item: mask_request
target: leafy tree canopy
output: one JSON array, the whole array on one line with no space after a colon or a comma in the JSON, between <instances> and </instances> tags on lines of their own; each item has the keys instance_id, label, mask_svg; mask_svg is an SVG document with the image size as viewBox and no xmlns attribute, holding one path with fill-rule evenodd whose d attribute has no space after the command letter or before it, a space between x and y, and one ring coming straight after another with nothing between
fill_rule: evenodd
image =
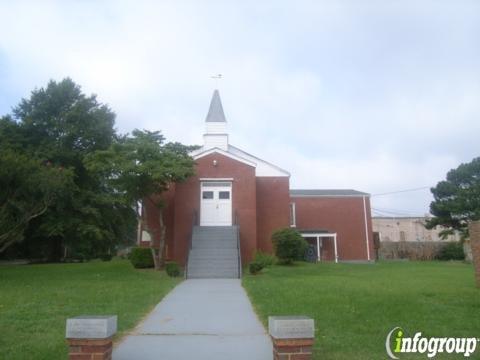
<instances>
[{"instance_id":1,"label":"leafy tree canopy","mask_svg":"<svg viewBox=\"0 0 480 360\"><path fill-rule=\"evenodd\" d=\"M71 183L55 199L41 215L31 219L25 231L26 241L49 248L45 256L55 259L59 258L65 245L72 253L82 253L86 256L91 256L98 252L106 251L116 244L127 240L133 236L135 225L135 215L130 205L120 196L106 187L101 175L85 168L85 157L93 152L107 149L118 140L114 126L115 114L105 105L99 103L94 95L88 97L82 93L80 87L68 78L58 82L50 81L46 88L37 89L32 92L29 98L23 99L11 114L0 119L0 152L10 151L10 155L18 159L5 158L5 172L15 173L14 165L27 159L33 161L25 164L34 168L34 164L49 164L54 168L62 168L69 174ZM47 173L37 169L31 176L34 182L34 174L48 184L51 180ZM11 188L1 190L10 193L21 184L10 183Z\"/></svg>"},{"instance_id":2,"label":"leafy tree canopy","mask_svg":"<svg viewBox=\"0 0 480 360\"><path fill-rule=\"evenodd\" d=\"M50 206L74 186L71 171L58 167L54 167L49 163L42 163L10 150L5 150L0 153L0 196L0 252L12 245L23 240L25 231L32 220L44 214Z\"/></svg>"},{"instance_id":3,"label":"leafy tree canopy","mask_svg":"<svg viewBox=\"0 0 480 360\"><path fill-rule=\"evenodd\" d=\"M444 226L446 229L442 235L447 235L458 229L463 236L468 236L468 221L480 220L480 156L468 163L462 164L457 168L450 170L447 174L446 180L439 182L435 187L431 189L434 199L430 206L430 211L434 217L427 222L427 228L432 228L438 225Z\"/></svg>"},{"instance_id":4,"label":"leafy tree canopy","mask_svg":"<svg viewBox=\"0 0 480 360\"><path fill-rule=\"evenodd\" d=\"M150 199L168 189L169 184L183 181L194 174L194 160L189 156L189 152L195 148L176 143L165 143L165 139L160 133L135 129L130 136L126 136L111 145L109 149L92 153L87 160L87 167L93 172L101 174L106 181L105 186L109 187L115 193L122 194L128 203L136 203L145 199ZM156 269L160 267L163 262L162 256L165 243L165 228L162 211L163 205L162 201L154 200L159 209L159 216L158 220L161 230L159 246L155 246L153 241L151 242ZM151 239L156 238L150 228L145 224L144 229L151 233Z\"/></svg>"}]
</instances>

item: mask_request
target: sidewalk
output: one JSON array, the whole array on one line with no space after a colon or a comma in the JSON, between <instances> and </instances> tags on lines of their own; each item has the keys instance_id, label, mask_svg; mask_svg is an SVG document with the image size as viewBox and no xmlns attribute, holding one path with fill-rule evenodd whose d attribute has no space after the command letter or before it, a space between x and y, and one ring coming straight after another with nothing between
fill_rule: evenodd
<instances>
[{"instance_id":1,"label":"sidewalk","mask_svg":"<svg viewBox=\"0 0 480 360\"><path fill-rule=\"evenodd\" d=\"M189 359L230 360L244 359L257 360L272 360L272 345L269 337L256 315L239 279L191 279L183 282L168 294L139 326L121 342L114 347L113 360L148 360L152 359L173 360Z\"/></svg>"}]
</instances>

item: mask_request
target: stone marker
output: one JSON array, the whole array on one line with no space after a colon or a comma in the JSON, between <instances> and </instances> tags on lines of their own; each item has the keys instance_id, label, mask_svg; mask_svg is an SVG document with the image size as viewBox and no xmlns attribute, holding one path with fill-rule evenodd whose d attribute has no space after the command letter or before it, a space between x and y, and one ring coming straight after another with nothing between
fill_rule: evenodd
<instances>
[{"instance_id":1,"label":"stone marker","mask_svg":"<svg viewBox=\"0 0 480 360\"><path fill-rule=\"evenodd\" d=\"M272 339L273 345L273 352L274 360L286 359L291 360L303 360L312 359L312 347L314 343L314 320L305 316L270 316L268 320L269 326L269 333Z\"/></svg>"},{"instance_id":2,"label":"stone marker","mask_svg":"<svg viewBox=\"0 0 480 360\"><path fill-rule=\"evenodd\" d=\"M476 284L480 289L480 221L474 221L469 224L470 246L471 244L472 258L474 268L476 280Z\"/></svg>"},{"instance_id":3,"label":"stone marker","mask_svg":"<svg viewBox=\"0 0 480 360\"><path fill-rule=\"evenodd\" d=\"M67 319L66 326L66 336L69 347L69 359L111 360L112 354L112 338L117 330L117 315L111 316L80 316L73 318Z\"/></svg>"}]
</instances>

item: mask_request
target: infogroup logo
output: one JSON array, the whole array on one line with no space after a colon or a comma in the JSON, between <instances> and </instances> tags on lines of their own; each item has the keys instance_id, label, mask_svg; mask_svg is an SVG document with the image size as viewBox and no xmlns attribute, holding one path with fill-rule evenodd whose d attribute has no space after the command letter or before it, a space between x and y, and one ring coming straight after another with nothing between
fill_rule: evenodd
<instances>
[{"instance_id":1,"label":"infogroup logo","mask_svg":"<svg viewBox=\"0 0 480 360\"><path fill-rule=\"evenodd\" d=\"M442 337L443 338L433 337L429 338L423 337L421 332L416 332L413 337L406 337L404 330L400 327L395 327L388 333L385 345L388 356L392 359L401 359L397 356L402 353L413 353L426 354L428 358L434 358L438 353L459 354L463 354L464 357L470 357L475 351L480 340L474 337L470 338L466 338Z\"/></svg>"}]
</instances>

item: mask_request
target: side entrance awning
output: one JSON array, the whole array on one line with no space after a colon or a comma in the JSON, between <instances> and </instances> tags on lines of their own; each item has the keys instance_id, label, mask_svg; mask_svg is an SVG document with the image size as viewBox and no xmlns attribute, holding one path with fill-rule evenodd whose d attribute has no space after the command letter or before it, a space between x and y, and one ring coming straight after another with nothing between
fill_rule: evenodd
<instances>
[{"instance_id":1,"label":"side entrance awning","mask_svg":"<svg viewBox=\"0 0 480 360\"><path fill-rule=\"evenodd\" d=\"M317 246L317 261L321 261L320 254L320 239L323 238L333 238L334 244L334 253L335 263L338 263L337 239L337 233L333 233L328 231L329 230L315 229L298 229L302 237L307 238L316 238Z\"/></svg>"}]
</instances>

